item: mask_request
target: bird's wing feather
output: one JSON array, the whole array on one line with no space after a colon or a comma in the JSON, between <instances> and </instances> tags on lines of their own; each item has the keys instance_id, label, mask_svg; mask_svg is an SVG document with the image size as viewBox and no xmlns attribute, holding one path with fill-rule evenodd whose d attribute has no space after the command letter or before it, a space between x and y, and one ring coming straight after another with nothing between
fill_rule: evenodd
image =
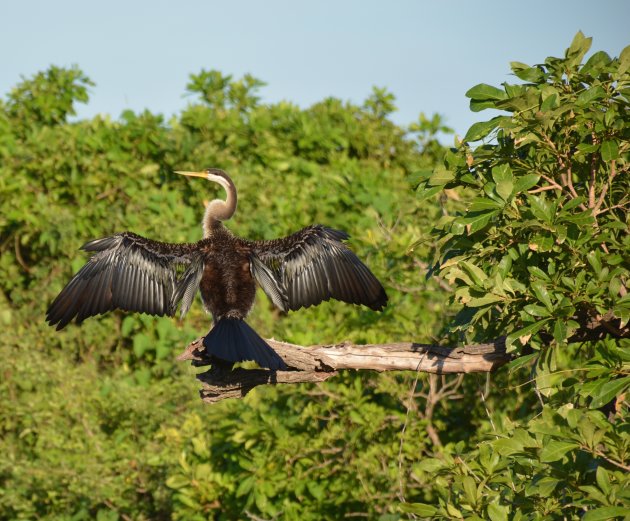
<instances>
[{"instance_id":1,"label":"bird's wing feather","mask_svg":"<svg viewBox=\"0 0 630 521\"><path fill-rule=\"evenodd\" d=\"M56 325L59 330L75 318L78 324L85 319L115 309L142 312L159 316L173 316L180 301L182 301L182 316L187 311L198 288L203 268L203 263L191 244L169 244L150 240L129 232L125 232L108 237L91 241L85 244L81 249L95 253L60 293L48 309L47 320L50 325Z\"/></svg>"},{"instance_id":2,"label":"bird's wing feather","mask_svg":"<svg viewBox=\"0 0 630 521\"><path fill-rule=\"evenodd\" d=\"M383 309L387 301L387 296L381 284L371 272L343 242L349 236L344 232L318 225L307 227L287 237L275 240L254 242L252 246L252 273L274 304L282 310L293 310L318 304L331 298L350 303L365 305L375 310ZM262 269L261 265L268 269Z\"/></svg>"}]
</instances>

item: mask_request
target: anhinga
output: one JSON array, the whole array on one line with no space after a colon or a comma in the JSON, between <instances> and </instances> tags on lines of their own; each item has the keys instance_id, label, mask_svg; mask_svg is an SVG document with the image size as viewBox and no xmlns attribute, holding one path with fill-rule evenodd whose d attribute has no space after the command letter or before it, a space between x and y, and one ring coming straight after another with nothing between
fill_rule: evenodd
<instances>
[{"instance_id":1,"label":"anhinga","mask_svg":"<svg viewBox=\"0 0 630 521\"><path fill-rule=\"evenodd\" d=\"M274 369L285 368L284 362L271 348L244 320L253 305L257 282L277 308L283 311L293 310L318 304L331 298L380 310L386 305L387 296L380 282L343 242L349 237L346 233L319 225L310 226L284 238L267 241L252 241L236 237L222 223L233 216L238 201L234 183L223 170L212 168L201 172L176 172L183 175L201 177L221 185L227 192L227 200L215 199L207 205L203 221L203 239L193 244L172 244L150 240L130 232L124 232L86 243L81 249L94 253L87 263L71 280L52 303L47 313L48 324L63 328L75 317L78 324L88 317L116 309L141 312L159 316L173 316L181 302L181 317L186 314L198 289L205 307L213 316L214 326L203 341L208 354L229 362L253 360L263 367Z\"/></svg>"}]
</instances>

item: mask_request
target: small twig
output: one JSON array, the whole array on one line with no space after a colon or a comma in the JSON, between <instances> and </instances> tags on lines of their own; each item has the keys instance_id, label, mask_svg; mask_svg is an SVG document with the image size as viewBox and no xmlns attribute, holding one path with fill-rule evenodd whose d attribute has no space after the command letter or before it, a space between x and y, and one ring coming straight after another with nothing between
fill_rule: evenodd
<instances>
[{"instance_id":1,"label":"small twig","mask_svg":"<svg viewBox=\"0 0 630 521\"><path fill-rule=\"evenodd\" d=\"M29 266L27 265L22 257L21 252L19 241L19 236L16 234L14 237L14 244L16 259L22 268L29 274L31 270Z\"/></svg>"},{"instance_id":2,"label":"small twig","mask_svg":"<svg viewBox=\"0 0 630 521\"><path fill-rule=\"evenodd\" d=\"M618 204L613 206L607 207L598 211L595 216L598 216L608 211L621 208L626 209L627 205L628 207L629 202L623 202L625 203Z\"/></svg>"},{"instance_id":3,"label":"small twig","mask_svg":"<svg viewBox=\"0 0 630 521\"><path fill-rule=\"evenodd\" d=\"M567 185L570 192L573 196L574 198L578 198L579 197L574 187L572 179L572 171L570 167L568 167L567 170ZM579 206L584 210L586 210L586 207L582 204Z\"/></svg>"},{"instance_id":4,"label":"small twig","mask_svg":"<svg viewBox=\"0 0 630 521\"><path fill-rule=\"evenodd\" d=\"M487 416L494 432L496 433L496 428L486 402L485 392L484 391L479 383L478 379L477 378L477 382L482 402Z\"/></svg>"},{"instance_id":5,"label":"small twig","mask_svg":"<svg viewBox=\"0 0 630 521\"><path fill-rule=\"evenodd\" d=\"M585 451L593 453L597 456L602 458L613 465L626 471L626 472L630 472L630 466L623 463L618 462L608 457L604 453L597 449L591 449L584 445L581 445L580 448Z\"/></svg>"},{"instance_id":6,"label":"small twig","mask_svg":"<svg viewBox=\"0 0 630 521\"><path fill-rule=\"evenodd\" d=\"M608 178L608 182L604 185L597 201L593 207L593 214L598 215L601 206L607 193L609 188L612 184L612 182L617 174L616 169L616 160L611 160L611 170Z\"/></svg>"},{"instance_id":7,"label":"small twig","mask_svg":"<svg viewBox=\"0 0 630 521\"><path fill-rule=\"evenodd\" d=\"M120 512L117 508L109 499L105 499L103 502L108 508L120 516L123 520L124 521L131 521L131 518L127 515L123 513Z\"/></svg>"},{"instance_id":8,"label":"small twig","mask_svg":"<svg viewBox=\"0 0 630 521\"><path fill-rule=\"evenodd\" d=\"M437 375L431 374L429 377L429 393L426 401L425 412L425 419L427 423L426 430L433 444L437 447L442 447L441 441L437 432L433 426L432 420L435 406L443 397L443 392L437 390Z\"/></svg>"},{"instance_id":9,"label":"small twig","mask_svg":"<svg viewBox=\"0 0 630 521\"><path fill-rule=\"evenodd\" d=\"M530 190L526 193L530 194L534 194L550 190L562 190L562 189L559 185L555 184L553 185L549 185Z\"/></svg>"},{"instance_id":10,"label":"small twig","mask_svg":"<svg viewBox=\"0 0 630 521\"><path fill-rule=\"evenodd\" d=\"M398 497L402 504L406 502L404 490L402 474L403 452L404 442L406 429L408 424L411 407L411 403L413 402L415 391L419 378L422 358L418 363L414 380L410 390L410 395L408 398L407 411L406 409L405 421L402 428L401 433L398 455L398 482L399 488L398 493ZM415 520L415 515L411 514L411 515Z\"/></svg>"},{"instance_id":11,"label":"small twig","mask_svg":"<svg viewBox=\"0 0 630 521\"><path fill-rule=\"evenodd\" d=\"M563 187L556 183L553 179L546 175L541 173L540 176L550 184L552 188L562 190L564 190Z\"/></svg>"},{"instance_id":12,"label":"small twig","mask_svg":"<svg viewBox=\"0 0 630 521\"><path fill-rule=\"evenodd\" d=\"M96 196L96 200L101 200L106 198L111 195L115 194L119 191L119 187L113 187L101 193Z\"/></svg>"}]
</instances>

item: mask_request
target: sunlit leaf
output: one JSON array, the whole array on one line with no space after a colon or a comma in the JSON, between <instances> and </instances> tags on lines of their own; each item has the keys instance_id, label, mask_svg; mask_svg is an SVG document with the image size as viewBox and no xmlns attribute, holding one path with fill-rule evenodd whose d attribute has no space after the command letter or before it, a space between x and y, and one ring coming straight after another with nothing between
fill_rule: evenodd
<instances>
[{"instance_id":1,"label":"sunlit leaf","mask_svg":"<svg viewBox=\"0 0 630 521\"><path fill-rule=\"evenodd\" d=\"M578 447L578 443L553 440L551 440L543 446L540 452L540 460L543 462L553 462L561 459L568 453Z\"/></svg>"}]
</instances>

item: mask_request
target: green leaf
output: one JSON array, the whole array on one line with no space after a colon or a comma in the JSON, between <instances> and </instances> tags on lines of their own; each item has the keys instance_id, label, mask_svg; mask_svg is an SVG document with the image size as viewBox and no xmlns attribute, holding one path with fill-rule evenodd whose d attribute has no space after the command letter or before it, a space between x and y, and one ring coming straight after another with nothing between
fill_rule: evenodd
<instances>
[{"instance_id":1,"label":"green leaf","mask_svg":"<svg viewBox=\"0 0 630 521\"><path fill-rule=\"evenodd\" d=\"M526 64L519 62L510 62L511 69L517 77L525 81L533 83L537 83L542 79L544 75L542 71L537 67L532 67Z\"/></svg>"},{"instance_id":2,"label":"green leaf","mask_svg":"<svg viewBox=\"0 0 630 521\"><path fill-rule=\"evenodd\" d=\"M587 256L587 260L593 269L596 275L600 274L602 270L602 266L600 258L599 252L595 251L590 251Z\"/></svg>"},{"instance_id":3,"label":"green leaf","mask_svg":"<svg viewBox=\"0 0 630 521\"><path fill-rule=\"evenodd\" d=\"M414 465L414 471L421 472L434 472L438 470L443 469L446 465L445 460L434 458L427 458L423 459Z\"/></svg>"},{"instance_id":4,"label":"green leaf","mask_svg":"<svg viewBox=\"0 0 630 521\"><path fill-rule=\"evenodd\" d=\"M561 220L565 222L569 222L581 227L585 227L594 224L595 220L590 209L573 215L563 216Z\"/></svg>"},{"instance_id":5,"label":"green leaf","mask_svg":"<svg viewBox=\"0 0 630 521\"><path fill-rule=\"evenodd\" d=\"M139 333L134 337L133 342L133 351L135 355L139 358L149 349L152 343L150 339L147 335L143 333Z\"/></svg>"},{"instance_id":6,"label":"green leaf","mask_svg":"<svg viewBox=\"0 0 630 521\"><path fill-rule=\"evenodd\" d=\"M514 193L517 194L527 190L538 184L540 176L536 174L527 174L516 179L514 187Z\"/></svg>"},{"instance_id":7,"label":"green leaf","mask_svg":"<svg viewBox=\"0 0 630 521\"><path fill-rule=\"evenodd\" d=\"M596 480L599 487L605 494L609 494L611 489L610 479L609 478L608 473L604 467L598 466L596 473Z\"/></svg>"},{"instance_id":8,"label":"green leaf","mask_svg":"<svg viewBox=\"0 0 630 521\"><path fill-rule=\"evenodd\" d=\"M180 474L176 474L167 478L165 483L167 487L175 489L179 489L191 484L191 480L187 477Z\"/></svg>"},{"instance_id":9,"label":"green leaf","mask_svg":"<svg viewBox=\"0 0 630 521\"><path fill-rule=\"evenodd\" d=\"M588 500L592 503L594 502L598 502L602 504L608 504L609 502L606 496L600 490L600 489L594 486L587 485L585 486L581 486L578 488L582 491L587 493Z\"/></svg>"},{"instance_id":10,"label":"green leaf","mask_svg":"<svg viewBox=\"0 0 630 521\"><path fill-rule=\"evenodd\" d=\"M536 266L528 266L527 269L528 270L530 274L539 279L541 279L545 281L550 282L551 280L549 277L543 270Z\"/></svg>"},{"instance_id":11,"label":"green leaf","mask_svg":"<svg viewBox=\"0 0 630 521\"><path fill-rule=\"evenodd\" d=\"M619 305L615 305L613 310L615 317L620 319L619 327L622 328L630 321L630 310L627 306Z\"/></svg>"},{"instance_id":12,"label":"green leaf","mask_svg":"<svg viewBox=\"0 0 630 521\"><path fill-rule=\"evenodd\" d=\"M509 334L506 339L506 345L508 348L513 344L516 339L521 339L521 344L524 345L526 344L531 336L536 333L541 329L549 322L550 318L546 318L536 322L522 328L514 332ZM524 341L522 339L528 339Z\"/></svg>"},{"instance_id":13,"label":"green leaf","mask_svg":"<svg viewBox=\"0 0 630 521\"><path fill-rule=\"evenodd\" d=\"M551 224L553 220L553 210L552 206L545 197L534 196L530 195L528 199L530 203L530 209L533 215L540 220L548 224Z\"/></svg>"},{"instance_id":14,"label":"green leaf","mask_svg":"<svg viewBox=\"0 0 630 521\"><path fill-rule=\"evenodd\" d=\"M504 297L489 293L484 296L477 298L473 298L465 304L467 306L473 308L478 307L482 307L494 303L505 300Z\"/></svg>"},{"instance_id":15,"label":"green leaf","mask_svg":"<svg viewBox=\"0 0 630 521\"><path fill-rule=\"evenodd\" d=\"M508 515L510 510L509 506L499 505L501 504L497 501L490 503L487 507L487 514L490 521L508 521Z\"/></svg>"},{"instance_id":16,"label":"green leaf","mask_svg":"<svg viewBox=\"0 0 630 521\"><path fill-rule=\"evenodd\" d=\"M418 201L420 202L430 198L434 196L443 190L443 186L442 185L436 186L429 188L418 189Z\"/></svg>"},{"instance_id":17,"label":"green leaf","mask_svg":"<svg viewBox=\"0 0 630 521\"><path fill-rule=\"evenodd\" d=\"M540 497L546 497L550 497L560 481L560 480L549 476L545 476L537 481L536 484L538 488Z\"/></svg>"},{"instance_id":18,"label":"green leaf","mask_svg":"<svg viewBox=\"0 0 630 521\"><path fill-rule=\"evenodd\" d=\"M553 332L553 336L556 342L561 343L565 341L567 337L567 327L565 321L561 319L555 321Z\"/></svg>"},{"instance_id":19,"label":"green leaf","mask_svg":"<svg viewBox=\"0 0 630 521\"><path fill-rule=\"evenodd\" d=\"M530 315L534 317L547 317L551 316L550 311L546 308L542 306L535 304L530 304L525 306L524 306L523 310Z\"/></svg>"},{"instance_id":20,"label":"green leaf","mask_svg":"<svg viewBox=\"0 0 630 521\"><path fill-rule=\"evenodd\" d=\"M237 488L236 493L236 497L241 497L248 494L251 490L255 484L255 480L256 480L255 476L247 476L241 480Z\"/></svg>"},{"instance_id":21,"label":"green leaf","mask_svg":"<svg viewBox=\"0 0 630 521\"><path fill-rule=\"evenodd\" d=\"M546 463L557 461L563 458L570 451L578 448L578 444L574 442L568 442L555 440L551 440L543 446L540 452L540 461Z\"/></svg>"},{"instance_id":22,"label":"green leaf","mask_svg":"<svg viewBox=\"0 0 630 521\"><path fill-rule=\"evenodd\" d=\"M521 453L523 452L525 448L522 442L514 438L502 438L497 440L492 443L494 450L503 456L510 456L514 454Z\"/></svg>"},{"instance_id":23,"label":"green leaf","mask_svg":"<svg viewBox=\"0 0 630 521\"><path fill-rule=\"evenodd\" d=\"M477 100L503 100L507 98L505 91L495 87L487 84L482 83L475 86L468 90L465 94L466 97Z\"/></svg>"},{"instance_id":24,"label":"green leaf","mask_svg":"<svg viewBox=\"0 0 630 521\"><path fill-rule=\"evenodd\" d=\"M521 356L510 362L506 366L509 372L511 373L535 360L539 355L538 351L527 355Z\"/></svg>"},{"instance_id":25,"label":"green leaf","mask_svg":"<svg viewBox=\"0 0 630 521\"><path fill-rule=\"evenodd\" d=\"M433 173L433 169L429 168L420 169L415 171L410 174L407 178L410 184L414 186L418 185L421 181L427 181L431 177Z\"/></svg>"},{"instance_id":26,"label":"green leaf","mask_svg":"<svg viewBox=\"0 0 630 521\"><path fill-rule=\"evenodd\" d=\"M547 112L555 108L557 108L558 104L558 94L552 94L551 96L547 97L543 103L542 103L540 108L542 112Z\"/></svg>"},{"instance_id":27,"label":"green leaf","mask_svg":"<svg viewBox=\"0 0 630 521\"><path fill-rule=\"evenodd\" d=\"M458 218L456 221L457 223L462 224L468 226L468 230L469 236L484 228L490 221L498 212L496 211L492 211L490 212L469 212L463 217Z\"/></svg>"},{"instance_id":28,"label":"green leaf","mask_svg":"<svg viewBox=\"0 0 630 521\"><path fill-rule=\"evenodd\" d=\"M592 76L598 76L602 71L602 69L610 64L611 60L610 56L606 52L602 51L598 51L593 54L583 66L580 70L580 74L588 74Z\"/></svg>"},{"instance_id":29,"label":"green leaf","mask_svg":"<svg viewBox=\"0 0 630 521\"><path fill-rule=\"evenodd\" d=\"M619 59L619 68L618 73L621 75L630 70L630 45L628 45L620 52Z\"/></svg>"},{"instance_id":30,"label":"green leaf","mask_svg":"<svg viewBox=\"0 0 630 521\"><path fill-rule=\"evenodd\" d=\"M479 100L471 99L469 105L470 110L473 112L479 112L488 108L496 108L496 100Z\"/></svg>"},{"instance_id":31,"label":"green leaf","mask_svg":"<svg viewBox=\"0 0 630 521\"><path fill-rule=\"evenodd\" d=\"M543 252L547 252L552 251L555 241L551 235L538 233L531 237L528 243L529 248L533 251Z\"/></svg>"},{"instance_id":32,"label":"green leaf","mask_svg":"<svg viewBox=\"0 0 630 521\"><path fill-rule=\"evenodd\" d=\"M442 167L437 167L434 171L430 178L429 177L428 184L431 186L442 186L446 184L454 179L454 175L452 171L447 170Z\"/></svg>"},{"instance_id":33,"label":"green leaf","mask_svg":"<svg viewBox=\"0 0 630 521\"><path fill-rule=\"evenodd\" d=\"M572 58L577 63L581 62L583 57L587 53L591 46L592 42L592 38L588 38L580 31L578 31L575 36L570 46L566 52L566 58Z\"/></svg>"},{"instance_id":34,"label":"green leaf","mask_svg":"<svg viewBox=\"0 0 630 521\"><path fill-rule=\"evenodd\" d=\"M483 283L487 278L487 274L477 266L467 261L460 261L459 265L471 278L478 287L483 287Z\"/></svg>"},{"instance_id":35,"label":"green leaf","mask_svg":"<svg viewBox=\"0 0 630 521\"><path fill-rule=\"evenodd\" d=\"M318 483L314 481L308 481L306 485L308 490L312 496L316 499L320 501L324 498L325 494L325 489L323 483Z\"/></svg>"},{"instance_id":36,"label":"green leaf","mask_svg":"<svg viewBox=\"0 0 630 521\"><path fill-rule=\"evenodd\" d=\"M603 161L610 161L619 158L619 149L617 141L613 140L607 140L602 142L601 147L601 155Z\"/></svg>"},{"instance_id":37,"label":"green leaf","mask_svg":"<svg viewBox=\"0 0 630 521\"><path fill-rule=\"evenodd\" d=\"M121 334L124 336L128 336L129 334L133 329L137 323L137 322L136 318L130 315L123 318L121 329Z\"/></svg>"},{"instance_id":38,"label":"green leaf","mask_svg":"<svg viewBox=\"0 0 630 521\"><path fill-rule=\"evenodd\" d=\"M625 391L630 385L630 376L614 379L595 389L596 394L592 394L593 399L589 405L592 408L599 408L607 404L614 398Z\"/></svg>"},{"instance_id":39,"label":"green leaf","mask_svg":"<svg viewBox=\"0 0 630 521\"><path fill-rule=\"evenodd\" d=\"M551 300L548 290L544 283L542 281L536 280L531 285L531 287L539 301L543 303L549 311L553 311L553 306Z\"/></svg>"},{"instance_id":40,"label":"green leaf","mask_svg":"<svg viewBox=\"0 0 630 521\"><path fill-rule=\"evenodd\" d=\"M446 507L447 512L451 518L463 519L463 516L460 510L456 508L453 504L447 502Z\"/></svg>"},{"instance_id":41,"label":"green leaf","mask_svg":"<svg viewBox=\"0 0 630 521\"><path fill-rule=\"evenodd\" d=\"M593 102L606 96L606 91L600 86L587 89L580 94L576 99L576 105L581 106L585 106L589 105Z\"/></svg>"},{"instance_id":42,"label":"green leaf","mask_svg":"<svg viewBox=\"0 0 630 521\"><path fill-rule=\"evenodd\" d=\"M462 484L466 497L466 498L471 505L475 505L477 502L477 486L474 479L468 475L462 478Z\"/></svg>"},{"instance_id":43,"label":"green leaf","mask_svg":"<svg viewBox=\"0 0 630 521\"><path fill-rule=\"evenodd\" d=\"M566 211L570 210L584 203L587 200L583 197L581 196L570 200L565 204L563 209Z\"/></svg>"},{"instance_id":44,"label":"green leaf","mask_svg":"<svg viewBox=\"0 0 630 521\"><path fill-rule=\"evenodd\" d=\"M502 208L504 206L503 204L488 198L482 197L478 197L473 200L469 208L469 212L483 212L495 210Z\"/></svg>"},{"instance_id":45,"label":"green leaf","mask_svg":"<svg viewBox=\"0 0 630 521\"><path fill-rule=\"evenodd\" d=\"M397 510L403 513L417 514L417 515L428 518L434 516L437 512L437 508L432 505L423 503L399 503L397 506Z\"/></svg>"},{"instance_id":46,"label":"green leaf","mask_svg":"<svg viewBox=\"0 0 630 521\"><path fill-rule=\"evenodd\" d=\"M488 121L482 122L477 122L472 125L469 129L464 137L464 142L472 142L481 140L489 134L498 127L499 123L506 118L503 116L497 116Z\"/></svg>"},{"instance_id":47,"label":"green leaf","mask_svg":"<svg viewBox=\"0 0 630 521\"><path fill-rule=\"evenodd\" d=\"M593 509L586 512L581 519L584 521L604 521L622 517L626 517L628 513L627 507L607 506Z\"/></svg>"},{"instance_id":48,"label":"green leaf","mask_svg":"<svg viewBox=\"0 0 630 521\"><path fill-rule=\"evenodd\" d=\"M509 164L504 164L502 165L493 167L492 172L492 176L496 184L496 192L503 200L507 201L511 195L514 187L513 180L513 175Z\"/></svg>"}]
</instances>

